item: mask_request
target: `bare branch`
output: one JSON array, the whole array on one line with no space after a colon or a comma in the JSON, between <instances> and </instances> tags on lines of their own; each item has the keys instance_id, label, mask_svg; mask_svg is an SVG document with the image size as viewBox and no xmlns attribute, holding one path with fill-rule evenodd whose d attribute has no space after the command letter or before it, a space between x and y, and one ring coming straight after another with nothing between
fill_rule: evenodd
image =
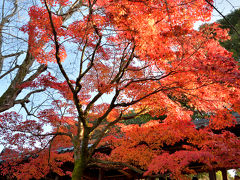
<instances>
[{"instance_id":1,"label":"bare branch","mask_svg":"<svg viewBox=\"0 0 240 180\"><path fill-rule=\"evenodd\" d=\"M0 23L0 73L1 73L3 65L4 58L2 54L2 50L3 36L3 28L5 24L9 22L10 18L11 18L17 13L18 5L18 0L15 0L14 3L14 5L12 13L11 13L8 15L4 17L4 13L2 11L2 21Z\"/></svg>"},{"instance_id":2,"label":"bare branch","mask_svg":"<svg viewBox=\"0 0 240 180\"><path fill-rule=\"evenodd\" d=\"M37 77L43 72L47 69L47 66L43 64L41 65L39 66L41 67L38 67L37 71L26 80L23 82L22 83L22 84L26 82L31 82L32 81Z\"/></svg>"},{"instance_id":3,"label":"bare branch","mask_svg":"<svg viewBox=\"0 0 240 180\"><path fill-rule=\"evenodd\" d=\"M67 12L63 14L58 14L63 17L63 21L65 21L69 19L72 15L75 11L76 13L76 10L80 8L80 7L84 5L82 1L83 0L76 0L72 5Z\"/></svg>"},{"instance_id":4,"label":"bare branch","mask_svg":"<svg viewBox=\"0 0 240 180\"><path fill-rule=\"evenodd\" d=\"M92 127L90 131L92 131L100 125L101 123L109 114L114 108L115 107L117 107L113 104L115 103L120 92L120 90L116 89L115 88L115 93L114 97L113 97L108 109L106 111L102 116L98 118L96 122Z\"/></svg>"},{"instance_id":5,"label":"bare branch","mask_svg":"<svg viewBox=\"0 0 240 180\"><path fill-rule=\"evenodd\" d=\"M20 67L21 66L17 65L15 67L9 70L2 75L0 76L0 80L1 79L16 69Z\"/></svg>"},{"instance_id":6,"label":"bare branch","mask_svg":"<svg viewBox=\"0 0 240 180\"><path fill-rule=\"evenodd\" d=\"M80 60L80 64L79 75L77 79L76 80L76 88L77 94L81 89L82 87L80 83L82 71L83 69L83 64L84 54L87 46L88 40L89 39L87 39L83 48Z\"/></svg>"},{"instance_id":7,"label":"bare branch","mask_svg":"<svg viewBox=\"0 0 240 180\"><path fill-rule=\"evenodd\" d=\"M115 107L127 107L135 104L150 96L159 92L163 90L163 89L164 88L160 87L150 93L148 93L148 94L143 96L140 98L136 100L130 101L132 102L124 103L115 104Z\"/></svg>"},{"instance_id":8,"label":"bare branch","mask_svg":"<svg viewBox=\"0 0 240 180\"><path fill-rule=\"evenodd\" d=\"M60 132L55 132L57 133L52 133L42 134L38 134L30 133L34 136L42 136L40 137L47 136L56 136L60 135L61 136L67 136L71 138L72 138L72 135L68 133Z\"/></svg>"},{"instance_id":9,"label":"bare branch","mask_svg":"<svg viewBox=\"0 0 240 180\"><path fill-rule=\"evenodd\" d=\"M116 83L114 82L119 82L120 80L123 76L128 67L132 61L134 57L134 54L135 46L133 46L132 51L127 61L124 62L125 57L124 54L124 52L122 57L121 59L121 63L119 68L119 72L117 74L111 82L111 84Z\"/></svg>"},{"instance_id":10,"label":"bare branch","mask_svg":"<svg viewBox=\"0 0 240 180\"><path fill-rule=\"evenodd\" d=\"M1 56L4 58L7 58L15 56L18 56L24 53L24 51L21 51L19 52L6 55Z\"/></svg>"},{"instance_id":11,"label":"bare branch","mask_svg":"<svg viewBox=\"0 0 240 180\"><path fill-rule=\"evenodd\" d=\"M26 76L29 72L29 70L32 65L34 61L34 59L28 50L25 58L21 65L19 66L18 71L15 76L15 77L11 82L10 86L8 88L0 98L0 112L2 112L14 106L17 97L21 92L22 90L23 89L18 86L21 85L24 80Z\"/></svg>"},{"instance_id":12,"label":"bare branch","mask_svg":"<svg viewBox=\"0 0 240 180\"><path fill-rule=\"evenodd\" d=\"M87 114L94 103L101 97L103 93L99 92L98 93L91 101L87 106L84 112L85 116Z\"/></svg>"},{"instance_id":13,"label":"bare branch","mask_svg":"<svg viewBox=\"0 0 240 180\"><path fill-rule=\"evenodd\" d=\"M99 37L99 39L96 45L91 58L90 63L90 64L85 71L81 74L79 76L77 79L77 83L79 83L82 77L84 77L85 74L93 67L96 53L98 49L100 46L102 38L101 34Z\"/></svg>"},{"instance_id":14,"label":"bare branch","mask_svg":"<svg viewBox=\"0 0 240 180\"><path fill-rule=\"evenodd\" d=\"M132 80L128 79L124 79L121 83L125 81L130 80L124 87L125 88L129 86L130 84L135 83L150 81L158 81L167 77L171 75L176 74L176 72L172 71L170 71L170 72L164 75L157 76L147 77L149 78L134 79Z\"/></svg>"},{"instance_id":15,"label":"bare branch","mask_svg":"<svg viewBox=\"0 0 240 180\"><path fill-rule=\"evenodd\" d=\"M47 3L46 0L44 0L45 6L47 10L48 13L51 26L54 39L55 48L56 48L55 56L56 60L61 72L66 80L67 83L73 94L74 93L75 93L73 86L71 83L69 78L62 65L60 55L59 56L60 52L60 44L59 44L57 36L58 36L55 28L54 25L52 17L52 12L51 12Z\"/></svg>"},{"instance_id":16,"label":"bare branch","mask_svg":"<svg viewBox=\"0 0 240 180\"><path fill-rule=\"evenodd\" d=\"M58 41L56 29L55 29L52 17L52 13L49 8L47 3L46 0L44 0L44 3L48 13L51 26L54 39L54 42L56 50L55 57L59 68L67 83L73 95L74 102L77 110L78 112L78 131L77 136L80 136L81 129L80 131L81 123L81 121L84 127L88 127L86 120L83 116L83 114L80 102L77 94L78 90L75 91L75 90L67 74L62 65L61 60L59 55L60 53L60 45Z\"/></svg>"},{"instance_id":17,"label":"bare branch","mask_svg":"<svg viewBox=\"0 0 240 180\"><path fill-rule=\"evenodd\" d=\"M40 89L29 92L23 99L17 100L13 103L16 104L28 103L29 101L30 96L33 94L45 91L47 89L43 88L45 89Z\"/></svg>"}]
</instances>

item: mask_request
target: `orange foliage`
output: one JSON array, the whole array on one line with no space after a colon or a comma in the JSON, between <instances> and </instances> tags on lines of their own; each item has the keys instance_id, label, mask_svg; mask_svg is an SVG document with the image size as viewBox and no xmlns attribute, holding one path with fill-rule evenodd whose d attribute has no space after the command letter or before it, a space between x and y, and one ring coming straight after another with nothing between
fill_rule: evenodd
<instances>
[{"instance_id":1,"label":"orange foliage","mask_svg":"<svg viewBox=\"0 0 240 180\"><path fill-rule=\"evenodd\" d=\"M38 120L26 120L16 113L12 112L7 112L0 115L0 129L5 141L5 145L17 149L25 154L39 151L38 142L43 150L39 153L39 157L33 158L19 167L12 170L19 179L35 177L39 178L43 177L51 170L61 175L70 173L64 172L60 169L63 162L73 161L72 153L60 154L55 153L59 148L72 146L86 149L74 153L74 158L79 158L76 153L88 151L88 143L96 143L96 148L101 138L105 137L100 144L110 143L114 148L110 156L103 158L115 161L126 162L146 171L146 174L171 172L175 177L180 177L184 171L191 173L187 166L193 162L204 163L206 168L212 168L225 166L240 167L237 158L235 164L231 164L232 158L238 157L239 141L232 133L213 134L209 129L197 130L191 122L194 112L203 112L210 116L210 128L219 130L234 124L234 120L231 114L232 110L239 111L240 93L240 76L239 65L234 60L231 53L220 46L219 41L228 40L227 31L219 28L217 24L207 25L198 30L193 29L194 23L199 20L207 21L211 18L212 7L207 4L205 0L150 0L146 1L112 0L82 1L74 18L67 19L76 9L71 9L74 5L68 0L50 0L46 1L52 12L48 11L43 0L41 6L34 6L29 9L30 20L21 30L28 34L29 53L40 63L56 62L65 78L57 78L49 73L38 77L35 81L19 84L19 88L27 88L44 87L58 92L58 97L50 103L51 108L39 109L33 119ZM137 112L149 113L152 117L167 116L163 123L156 121L151 121L141 126L136 125L122 126L121 131L116 125L119 121L128 119L128 115L133 109ZM175 145L180 142L187 142L186 146L181 147L181 151L169 152L163 147ZM43 126L50 126L49 136L42 136L45 132ZM90 163L92 154L87 152L86 156ZM67 70L74 63L74 72ZM56 61L56 55L60 56L61 62ZM49 154L46 147L51 149ZM29 144L33 148L26 148ZM67 10L67 14L61 13ZM37 174L38 168L41 173ZM51 20L49 14L53 15ZM34 164L29 171L31 164Z\"/></svg>"},{"instance_id":2,"label":"orange foliage","mask_svg":"<svg viewBox=\"0 0 240 180\"><path fill-rule=\"evenodd\" d=\"M135 166L141 169L146 170L145 175L158 174L166 175L170 173L172 177L179 179L187 179L186 174L195 174L194 163L197 165L202 165L202 170L208 170L213 168L217 169L222 168L237 168L240 164L239 157L240 159L239 150L240 146L239 138L227 131L223 131L219 134L215 134L208 128L197 130L193 124L188 122L162 123L151 121L141 127L137 125L123 126L122 129L124 135L120 135L119 138L112 138L111 142L107 137L107 141L113 148L113 149L109 157L104 156L104 158L113 161L121 161Z\"/></svg>"}]
</instances>

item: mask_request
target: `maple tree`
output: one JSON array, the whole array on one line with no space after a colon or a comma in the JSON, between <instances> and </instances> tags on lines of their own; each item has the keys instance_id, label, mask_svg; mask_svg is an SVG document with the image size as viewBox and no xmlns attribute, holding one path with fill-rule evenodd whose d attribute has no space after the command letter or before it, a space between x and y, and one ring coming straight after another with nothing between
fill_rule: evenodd
<instances>
[{"instance_id":1,"label":"maple tree","mask_svg":"<svg viewBox=\"0 0 240 180\"><path fill-rule=\"evenodd\" d=\"M205 163L212 168L211 162L201 157L215 158L214 162L220 167L219 154L226 153L221 147L228 146L235 152L238 147L233 146L239 141L234 135L227 133L212 136L211 132L205 130L197 131L190 123L194 112L206 114L211 121L210 126L216 129L232 126L235 122L230 111L238 111L240 97L239 92L240 76L239 67L232 57L232 54L220 46L219 42L229 39L227 31L219 28L218 24L207 25L198 31L193 29L194 23L199 20L205 21L211 18L212 7L204 1L180 0L176 1L166 0L133 1L129 0L77 0L73 2L66 0L40 0L39 5L33 6L29 10L29 22L21 27L21 31L28 35L29 53L36 61L44 66L53 63L61 73L60 77L50 70L46 73L18 85L20 89L33 89L41 87L57 94L52 99L51 108L39 109L33 116L26 118L15 112L3 112L0 116L1 126L1 135L6 146L17 150L14 157L9 158L9 152L3 158L7 162L3 167L3 174L10 172L19 179L44 177L51 170L61 175L70 174L73 179L81 179L84 175L84 171L90 164L119 163L138 172L148 171L144 174L161 173L171 170L174 175L179 176L187 165L194 160ZM172 154L162 151L161 144L173 144L185 138L190 138L195 149L201 149L193 151L183 151ZM168 126L152 120L141 128L134 125L127 126L121 123L142 114L147 113L153 117L166 116L164 121ZM100 146L112 141L115 148L109 157L96 156L95 149ZM70 161L74 163L74 172L63 172L61 168L62 162ZM59 148L73 146L73 153L58 154ZM190 154L189 159L184 160L181 165L174 163L174 159L181 159L186 153ZM122 127L123 138L117 134L116 126ZM219 147L215 147L216 151L209 152L215 142L219 142ZM20 163L27 154L28 162ZM228 143L224 143L231 137L235 140ZM133 147L132 154L125 151ZM51 127L46 133L45 126ZM168 162L159 160L168 158ZM137 146L142 141L147 143ZM175 129L174 133L167 128ZM131 114L133 108L135 113Z\"/></svg>"}]
</instances>

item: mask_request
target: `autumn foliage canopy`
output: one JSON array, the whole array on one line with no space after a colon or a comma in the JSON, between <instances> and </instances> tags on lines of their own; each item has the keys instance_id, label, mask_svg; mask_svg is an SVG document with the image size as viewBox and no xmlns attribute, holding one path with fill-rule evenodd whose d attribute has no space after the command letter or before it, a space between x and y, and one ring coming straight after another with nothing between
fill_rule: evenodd
<instances>
[{"instance_id":1,"label":"autumn foliage canopy","mask_svg":"<svg viewBox=\"0 0 240 180\"><path fill-rule=\"evenodd\" d=\"M16 112L3 112L0 116L0 131L4 144L8 149L1 158L8 163L3 163L1 174L10 174L20 179L30 178L34 177L38 179L45 176L52 171L62 176L68 175L75 179L83 176L83 172L90 164L105 165L109 162L122 162L122 168L129 168L133 167L144 175L170 175L181 178L185 174L195 173L194 169L189 168L192 163L200 163L203 169L220 168L235 168L240 166L239 149L240 143L238 138L230 132L220 130L237 124L232 112L239 112L240 92L240 75L239 66L230 53L218 43L229 39L228 31L219 28L218 24L206 24L198 30L193 29L195 21L207 21L211 18L212 8L205 0L148 0L144 1L120 0L84 0L73 2L66 0L41 0L38 5L32 6L28 11L29 22L20 29L28 35L28 44L30 53L37 62L57 67L62 76L57 76L54 71L50 69L33 81L21 84L18 88L26 88L33 89L37 87L42 87L47 89L49 93L58 92L48 108L39 108L34 115L26 117ZM152 120L140 126L138 124L126 125L127 121L143 114L151 114ZM198 131L192 121L197 115L209 120L209 126ZM95 149L101 146L110 146L112 150L110 155L95 153ZM62 171L61 166L67 161L74 162L74 171ZM64 147L74 147L73 152L59 154L58 150ZM180 149L173 151L169 150L171 146L180 145ZM220 134L214 134L212 130L218 130ZM27 156L27 161L20 163ZM68 70L74 67L74 71ZM164 114L165 118L160 120Z\"/></svg>"}]
</instances>

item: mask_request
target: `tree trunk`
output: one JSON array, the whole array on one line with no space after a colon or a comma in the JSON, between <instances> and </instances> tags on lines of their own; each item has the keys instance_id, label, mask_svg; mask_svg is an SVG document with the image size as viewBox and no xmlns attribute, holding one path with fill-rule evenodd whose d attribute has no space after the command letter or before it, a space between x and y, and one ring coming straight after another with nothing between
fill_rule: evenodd
<instances>
[{"instance_id":1,"label":"tree trunk","mask_svg":"<svg viewBox=\"0 0 240 180\"><path fill-rule=\"evenodd\" d=\"M74 147L74 169L72 175L72 180L80 180L83 178L84 172L87 166L89 159L88 147L89 137L89 130L88 132L85 128L84 130L82 139L79 139L79 136L76 136L74 139L74 143L73 141Z\"/></svg>"},{"instance_id":2,"label":"tree trunk","mask_svg":"<svg viewBox=\"0 0 240 180\"><path fill-rule=\"evenodd\" d=\"M72 175L72 180L81 180L84 174L84 171L86 167L86 165L83 159L77 159L79 160L75 160L74 165L74 169Z\"/></svg>"},{"instance_id":3,"label":"tree trunk","mask_svg":"<svg viewBox=\"0 0 240 180\"><path fill-rule=\"evenodd\" d=\"M104 180L104 172L102 168L99 168L98 176L98 180Z\"/></svg>"},{"instance_id":4,"label":"tree trunk","mask_svg":"<svg viewBox=\"0 0 240 180\"><path fill-rule=\"evenodd\" d=\"M215 170L211 170L210 172L209 170L209 179L212 180L216 180L216 174Z\"/></svg>"},{"instance_id":5,"label":"tree trunk","mask_svg":"<svg viewBox=\"0 0 240 180\"><path fill-rule=\"evenodd\" d=\"M227 170L225 169L221 169L222 175L223 180L228 180L227 177Z\"/></svg>"}]
</instances>

